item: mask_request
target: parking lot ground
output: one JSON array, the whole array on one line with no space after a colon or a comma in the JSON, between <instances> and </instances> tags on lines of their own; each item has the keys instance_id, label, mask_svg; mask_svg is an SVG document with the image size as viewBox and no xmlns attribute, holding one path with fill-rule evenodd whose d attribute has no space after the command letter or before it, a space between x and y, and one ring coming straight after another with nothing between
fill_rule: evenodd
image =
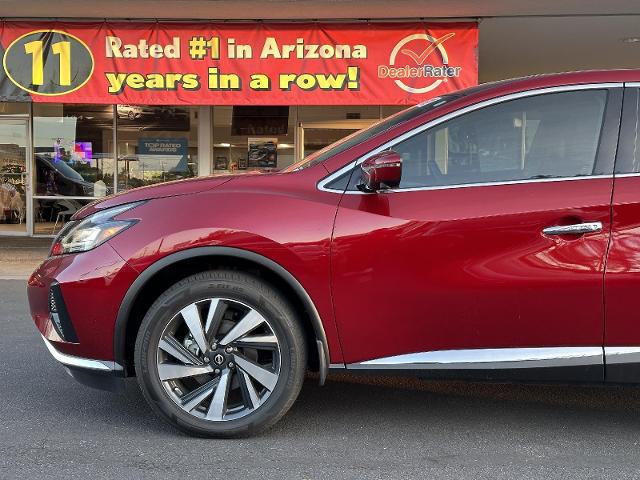
<instances>
[{"instance_id":1,"label":"parking lot ground","mask_svg":"<svg viewBox=\"0 0 640 480\"><path fill-rule=\"evenodd\" d=\"M429 382L407 377L382 377L331 375L326 386L320 388L311 376L306 382L297 402L281 422L259 437L236 440L211 440L191 438L173 430L149 411L133 379L122 395L103 392L79 385L50 357L28 315L24 281L0 280L0 309L3 333L0 337L0 479L74 478L93 479L131 478L300 479L507 479L518 478L535 479L640 478L640 388L628 387L469 384L461 382Z\"/></svg>"},{"instance_id":2,"label":"parking lot ground","mask_svg":"<svg viewBox=\"0 0 640 480\"><path fill-rule=\"evenodd\" d=\"M51 238L21 237L16 237L0 236L0 279L26 279L47 256L52 241Z\"/></svg>"}]
</instances>

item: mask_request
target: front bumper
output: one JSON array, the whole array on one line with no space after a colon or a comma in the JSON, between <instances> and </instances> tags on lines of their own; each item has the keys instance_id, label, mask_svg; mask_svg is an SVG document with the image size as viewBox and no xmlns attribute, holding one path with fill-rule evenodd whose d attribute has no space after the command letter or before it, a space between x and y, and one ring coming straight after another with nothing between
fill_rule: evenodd
<instances>
[{"instance_id":1,"label":"front bumper","mask_svg":"<svg viewBox=\"0 0 640 480\"><path fill-rule=\"evenodd\" d=\"M120 365L113 361L104 361L79 357L66 354L59 351L43 336L43 340L51 355L64 366L69 374L80 383L96 389L120 392L124 390L124 370Z\"/></svg>"},{"instance_id":2,"label":"front bumper","mask_svg":"<svg viewBox=\"0 0 640 480\"><path fill-rule=\"evenodd\" d=\"M83 253L50 257L33 273L28 282L27 292L31 314L38 330L52 345L58 352L72 356L110 361L114 359L114 347L113 343L115 323L119 307L129 287L138 275L106 242L93 250ZM54 300L58 307L58 315L52 314L50 292L60 295ZM51 320L58 320L55 326Z\"/></svg>"},{"instance_id":3,"label":"front bumper","mask_svg":"<svg viewBox=\"0 0 640 480\"><path fill-rule=\"evenodd\" d=\"M107 244L103 244L95 249L81 254L65 255L48 258L29 278L27 292L32 317L51 355L65 366L69 374L82 383L96 388L120 391L123 387L124 369L114 361L114 329L118 309L126 292L138 274Z\"/></svg>"}]
</instances>

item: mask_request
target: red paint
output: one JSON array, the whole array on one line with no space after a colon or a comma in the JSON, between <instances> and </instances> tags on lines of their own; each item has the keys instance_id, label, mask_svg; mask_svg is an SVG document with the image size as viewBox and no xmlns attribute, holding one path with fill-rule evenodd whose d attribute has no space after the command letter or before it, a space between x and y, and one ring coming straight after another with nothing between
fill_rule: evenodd
<instances>
[{"instance_id":1,"label":"red paint","mask_svg":"<svg viewBox=\"0 0 640 480\"><path fill-rule=\"evenodd\" d=\"M393 151L385 151L370 157L361 164L362 176L363 177L362 184L367 191L376 191L383 187L390 188L398 187L401 181L402 171L402 160L399 154Z\"/></svg>"},{"instance_id":2,"label":"red paint","mask_svg":"<svg viewBox=\"0 0 640 480\"><path fill-rule=\"evenodd\" d=\"M158 185L141 187L131 190L126 191L119 195L114 195L89 204L75 213L72 218L74 220L82 219L96 211L127 203L143 200L149 200L201 192L211 189L228 181L234 177L221 175L214 177L205 177L193 179L189 182L175 181L168 182Z\"/></svg>"},{"instance_id":3,"label":"red paint","mask_svg":"<svg viewBox=\"0 0 640 480\"><path fill-rule=\"evenodd\" d=\"M614 346L625 346L640 345L640 312L636 300L640 285L640 177L624 177L615 179L614 203L612 208L613 216L613 228L610 248L608 256L605 286L606 300L606 311L605 322L606 328L605 345Z\"/></svg>"},{"instance_id":4,"label":"red paint","mask_svg":"<svg viewBox=\"0 0 640 480\"><path fill-rule=\"evenodd\" d=\"M483 100L523 90L559 85L640 80L640 72L622 71L547 76L487 86L412 121L397 126L318 165L297 172L191 180L131 191L98 203L76 215L77 219L99 208L145 199L149 201L119 217L141 219L137 224L91 252L49 258L29 281L29 298L36 325L46 335L47 288L52 280L59 281L80 339L79 345L55 344L67 353L108 360L113 358L113 330L117 310L129 286L142 271L169 254L198 246L230 246L255 252L280 264L302 283L320 313L328 339L331 363L354 362L384 356L438 349L563 346L600 346L605 336L609 345L640 345L640 329L634 304L640 245L635 239L640 229L640 179L616 179L613 210L610 205L614 180L602 178L391 193L346 195L318 190L317 182L367 152L435 117ZM581 221L602 222L604 231L576 237L545 237L541 232L544 227ZM605 258L612 228L611 243L606 274L607 286L604 299ZM606 334L604 305L606 299Z\"/></svg>"},{"instance_id":5,"label":"red paint","mask_svg":"<svg viewBox=\"0 0 640 480\"><path fill-rule=\"evenodd\" d=\"M608 232L612 179L587 180L434 190L374 195L345 195L337 215L333 251L333 286L335 307L346 363L412 352L447 349L600 345L602 340L602 282L608 233L598 233L568 239L544 237L541 230L547 226L584 221L601 221Z\"/></svg>"},{"instance_id":6,"label":"red paint","mask_svg":"<svg viewBox=\"0 0 640 480\"><path fill-rule=\"evenodd\" d=\"M69 354L91 358L109 360L113 359L113 337L115 320L120 303L128 288L138 275L108 244L103 244L87 254L52 257L45 261L33 274L28 287L28 296L32 316L39 330L50 339L48 300L49 286L54 279L60 283L63 296L79 340L78 344L54 342L57 349Z\"/></svg>"}]
</instances>

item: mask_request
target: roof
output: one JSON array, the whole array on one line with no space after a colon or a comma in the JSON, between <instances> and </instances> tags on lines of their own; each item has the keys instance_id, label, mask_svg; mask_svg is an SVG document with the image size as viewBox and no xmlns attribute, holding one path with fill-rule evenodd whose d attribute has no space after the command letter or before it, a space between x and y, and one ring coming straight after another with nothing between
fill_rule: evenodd
<instances>
[{"instance_id":1,"label":"roof","mask_svg":"<svg viewBox=\"0 0 640 480\"><path fill-rule=\"evenodd\" d=\"M600 70L567 72L559 73L535 75L486 83L460 91L466 96L472 96L481 95L485 92L490 96L502 95L514 92L559 86L570 85L606 83L640 82L640 69L621 69L619 70Z\"/></svg>"}]
</instances>

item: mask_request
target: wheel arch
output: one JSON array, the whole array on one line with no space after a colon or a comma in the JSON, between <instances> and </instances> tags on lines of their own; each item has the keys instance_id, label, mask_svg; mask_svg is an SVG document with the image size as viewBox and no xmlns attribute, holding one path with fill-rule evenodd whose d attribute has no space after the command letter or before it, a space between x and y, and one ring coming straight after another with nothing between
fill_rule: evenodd
<instances>
[{"instance_id":1,"label":"wheel arch","mask_svg":"<svg viewBox=\"0 0 640 480\"><path fill-rule=\"evenodd\" d=\"M295 306L299 314L303 316L303 325L308 342L310 357L317 359L320 384L324 383L329 366L329 355L327 339L322 321L313 301L300 282L286 269L272 260L254 252L233 247L210 246L191 248L170 254L157 261L145 269L130 286L122 301L117 314L114 330L114 361L123 367L124 375L135 375L132 359L132 346L143 318L145 307L149 306L158 295L172 284L193 273L226 266L246 270L257 269L277 283L281 290L294 295ZM315 357L311 353L314 347L318 351ZM174 277L175 273L183 277Z\"/></svg>"}]
</instances>

